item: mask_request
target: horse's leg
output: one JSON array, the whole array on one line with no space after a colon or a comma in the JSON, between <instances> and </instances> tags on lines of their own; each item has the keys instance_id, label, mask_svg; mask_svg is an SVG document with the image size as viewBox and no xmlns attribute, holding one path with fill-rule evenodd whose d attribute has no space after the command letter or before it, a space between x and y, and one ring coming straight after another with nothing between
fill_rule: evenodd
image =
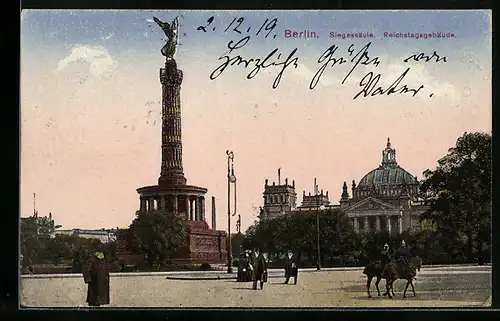
<instances>
[{"instance_id":1,"label":"horse's leg","mask_svg":"<svg viewBox=\"0 0 500 321\"><path fill-rule=\"evenodd\" d=\"M415 290L414 287L413 282L410 283L411 285L414 296L416 296Z\"/></svg>"},{"instance_id":2,"label":"horse's leg","mask_svg":"<svg viewBox=\"0 0 500 321\"><path fill-rule=\"evenodd\" d=\"M391 298L392 300L392 297L390 293L390 288L393 282L393 280L392 279L388 279L386 283L386 292L390 299Z\"/></svg>"},{"instance_id":3,"label":"horse's leg","mask_svg":"<svg viewBox=\"0 0 500 321\"><path fill-rule=\"evenodd\" d=\"M390 284L391 275L389 275L385 278L386 282L386 290L383 294L383 296L385 296L389 294L389 289L388 285Z\"/></svg>"},{"instance_id":4,"label":"horse's leg","mask_svg":"<svg viewBox=\"0 0 500 321\"><path fill-rule=\"evenodd\" d=\"M391 277L390 275L387 279L386 277L386 290L383 294L383 296L385 296L389 294L390 285L388 288L389 281L390 283L390 277Z\"/></svg>"},{"instance_id":5,"label":"horse's leg","mask_svg":"<svg viewBox=\"0 0 500 321\"><path fill-rule=\"evenodd\" d=\"M406 294L408 287L411 282L412 281L408 280L406 285L405 288L403 296L403 298L406 298Z\"/></svg>"},{"instance_id":6,"label":"horse's leg","mask_svg":"<svg viewBox=\"0 0 500 321\"><path fill-rule=\"evenodd\" d=\"M394 279L393 282L391 284L391 290L393 297L395 295L394 292L393 284L395 281Z\"/></svg>"},{"instance_id":7,"label":"horse's leg","mask_svg":"<svg viewBox=\"0 0 500 321\"><path fill-rule=\"evenodd\" d=\"M368 297L371 298L370 289L370 287L373 276L368 276L367 283L367 289Z\"/></svg>"},{"instance_id":8,"label":"horse's leg","mask_svg":"<svg viewBox=\"0 0 500 321\"><path fill-rule=\"evenodd\" d=\"M378 295L379 296L381 296L380 292L379 287L378 285L381 279L381 276L377 276L377 279L375 284L377 289Z\"/></svg>"}]
</instances>

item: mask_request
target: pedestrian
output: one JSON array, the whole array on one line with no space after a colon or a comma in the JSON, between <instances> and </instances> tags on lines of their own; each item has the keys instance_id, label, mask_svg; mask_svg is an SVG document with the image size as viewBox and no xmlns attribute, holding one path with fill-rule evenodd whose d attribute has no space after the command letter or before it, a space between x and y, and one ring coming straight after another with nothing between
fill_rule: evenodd
<instances>
[{"instance_id":1,"label":"pedestrian","mask_svg":"<svg viewBox=\"0 0 500 321\"><path fill-rule=\"evenodd\" d=\"M98 306L109 304L109 281L110 279L108 267L103 252L95 252L94 256L90 260L89 264L84 270L84 280L86 284L88 284L87 298L86 301L89 306L93 306L100 307Z\"/></svg>"},{"instance_id":2,"label":"pedestrian","mask_svg":"<svg viewBox=\"0 0 500 321\"><path fill-rule=\"evenodd\" d=\"M285 269L285 276L286 280L285 280L284 284L288 284L290 277L294 277L294 284L297 284L298 274L298 263L296 257L292 251L288 251L286 260Z\"/></svg>"},{"instance_id":3,"label":"pedestrian","mask_svg":"<svg viewBox=\"0 0 500 321\"><path fill-rule=\"evenodd\" d=\"M240 254L240 257L238 266L237 281L240 282L246 282L250 279L248 277L250 269L249 268L249 253L245 252L244 252Z\"/></svg>"},{"instance_id":4,"label":"pedestrian","mask_svg":"<svg viewBox=\"0 0 500 321\"><path fill-rule=\"evenodd\" d=\"M263 289L263 286L266 281L267 283L267 260L264 254L260 249L255 249L255 253L257 257L255 260L254 264L253 279L253 289L257 291L257 283L260 282L260 289Z\"/></svg>"}]
</instances>

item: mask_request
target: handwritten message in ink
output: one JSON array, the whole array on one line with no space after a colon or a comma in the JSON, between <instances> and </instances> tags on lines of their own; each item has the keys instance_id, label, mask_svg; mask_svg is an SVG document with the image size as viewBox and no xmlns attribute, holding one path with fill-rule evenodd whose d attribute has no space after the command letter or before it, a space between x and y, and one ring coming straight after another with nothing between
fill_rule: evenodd
<instances>
[{"instance_id":1,"label":"handwritten message in ink","mask_svg":"<svg viewBox=\"0 0 500 321\"><path fill-rule=\"evenodd\" d=\"M288 69L299 68L300 60L299 47L285 53L277 46L268 52L259 57L248 57L243 54L243 48L248 48L253 37L276 39L277 35L278 17L267 18L258 26L247 24L244 17L235 17L230 23L222 22L224 33L234 33L239 36L239 40L230 40L227 44L225 51L218 58L219 64L209 75L209 80L215 80L231 67L238 67L245 70L246 79L254 79L260 71L268 68L276 70L276 75L272 84L273 89L277 89ZM388 96L406 94L412 97L426 95L432 97L435 93L425 92L426 84L411 85L405 84L405 79L411 72L411 66L407 67L396 79L389 79L393 83L387 87L379 85L384 76L377 72L377 68L383 61L377 56L372 55L368 52L373 45L372 40L368 42L363 46L352 44L345 46L333 43L320 55L316 62L319 66L309 84L309 89L314 90L327 70L335 69L344 64L349 67L349 71L343 76L341 84L345 83L359 67L369 68L366 74L357 81L358 88L353 99L374 97L384 95ZM448 59L435 51L430 54L421 52L409 54L403 62L407 64L416 63L446 63ZM299 32L285 30L284 37L319 38L318 33L306 30ZM217 32L217 27L213 26L216 17L212 16L205 23L197 27L197 31L205 33L210 32ZM354 39L371 39L375 36L369 32L350 35ZM426 38L428 34L403 34L404 38ZM330 32L330 39L338 38L334 32ZM449 33L442 37L450 37Z\"/></svg>"}]
</instances>

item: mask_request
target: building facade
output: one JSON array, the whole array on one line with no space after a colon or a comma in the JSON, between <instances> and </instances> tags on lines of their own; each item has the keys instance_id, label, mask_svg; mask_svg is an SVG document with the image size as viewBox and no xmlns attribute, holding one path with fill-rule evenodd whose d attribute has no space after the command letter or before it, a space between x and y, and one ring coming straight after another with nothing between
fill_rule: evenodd
<instances>
[{"instance_id":1,"label":"building facade","mask_svg":"<svg viewBox=\"0 0 500 321\"><path fill-rule=\"evenodd\" d=\"M260 219L272 219L284 214L292 211L296 209L296 203L297 199L295 189L295 183L293 180L291 186L288 182L288 178L285 178L285 183L282 185L278 177L278 185L274 182L270 186L266 178L265 183L263 196L264 200L264 205L261 211L260 215Z\"/></svg>"},{"instance_id":2,"label":"building facade","mask_svg":"<svg viewBox=\"0 0 500 321\"><path fill-rule=\"evenodd\" d=\"M380 165L366 174L357 185L353 179L351 187L351 197L349 194L346 182L344 182L339 207L352 221L355 230L361 232L386 231L390 234L414 230L419 227L419 216L428 209L418 197L420 183L416 177L397 164L396 157L396 151L392 146L388 137L386 148L382 152L382 161Z\"/></svg>"},{"instance_id":3,"label":"building facade","mask_svg":"<svg viewBox=\"0 0 500 321\"><path fill-rule=\"evenodd\" d=\"M342 193L338 204L330 204L328 192L319 191L315 181L315 191L313 195L303 192L302 204L296 208L295 187L294 182L290 187L285 180L285 185L268 185L267 178L264 190L264 205L261 210L260 219L274 218L283 215L292 214L296 212L339 209L345 213L351 220L354 229L358 232L379 232L386 231L390 234L401 233L408 230L413 231L419 227L419 216L428 209L418 197L420 183L417 178L397 164L396 157L396 150L392 148L389 138L386 147L382 152L382 161L380 165L363 176L357 185L353 179L351 187L351 196L349 194L347 183L343 182Z\"/></svg>"},{"instance_id":4,"label":"building facade","mask_svg":"<svg viewBox=\"0 0 500 321\"><path fill-rule=\"evenodd\" d=\"M104 243L113 242L115 239L114 231L112 230L100 229L96 230L80 229L59 229L55 231L55 235L72 235L85 238L92 239L97 239Z\"/></svg>"}]
</instances>

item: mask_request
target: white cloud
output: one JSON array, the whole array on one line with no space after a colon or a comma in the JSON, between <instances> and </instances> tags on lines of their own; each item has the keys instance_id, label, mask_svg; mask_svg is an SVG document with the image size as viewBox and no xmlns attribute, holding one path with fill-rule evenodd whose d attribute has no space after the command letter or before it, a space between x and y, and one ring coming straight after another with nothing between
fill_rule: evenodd
<instances>
[{"instance_id":1,"label":"white cloud","mask_svg":"<svg viewBox=\"0 0 500 321\"><path fill-rule=\"evenodd\" d=\"M115 69L118 63L105 48L101 46L97 46L77 45L72 48L68 56L63 59L59 61L58 66L56 71L61 71L67 68L71 64L77 62L85 62L89 64L89 73L95 76L100 76L106 73L108 73Z\"/></svg>"},{"instance_id":2,"label":"white cloud","mask_svg":"<svg viewBox=\"0 0 500 321\"><path fill-rule=\"evenodd\" d=\"M115 35L114 32L112 32L106 36L101 36L101 39L104 40L108 40L110 39Z\"/></svg>"},{"instance_id":3,"label":"white cloud","mask_svg":"<svg viewBox=\"0 0 500 321\"><path fill-rule=\"evenodd\" d=\"M458 93L454 85L450 82L441 80L433 76L433 72L438 72L438 70L431 71L426 68L426 65L422 64L413 64L394 63L384 66L386 70L383 74L384 80L381 82L385 85L388 85L393 82L401 76L407 68L411 68L404 78L401 84L406 84L410 87L419 88L417 87L424 84L426 93L433 93L433 96L438 97L445 97L454 100L459 97Z\"/></svg>"},{"instance_id":4,"label":"white cloud","mask_svg":"<svg viewBox=\"0 0 500 321\"><path fill-rule=\"evenodd\" d=\"M315 73L304 64L299 63L297 68L292 69L293 73L297 76L303 81L310 83L314 77ZM338 83L338 80L326 75L323 73L319 82L318 81L318 85L327 86L333 85L334 83Z\"/></svg>"}]
</instances>

